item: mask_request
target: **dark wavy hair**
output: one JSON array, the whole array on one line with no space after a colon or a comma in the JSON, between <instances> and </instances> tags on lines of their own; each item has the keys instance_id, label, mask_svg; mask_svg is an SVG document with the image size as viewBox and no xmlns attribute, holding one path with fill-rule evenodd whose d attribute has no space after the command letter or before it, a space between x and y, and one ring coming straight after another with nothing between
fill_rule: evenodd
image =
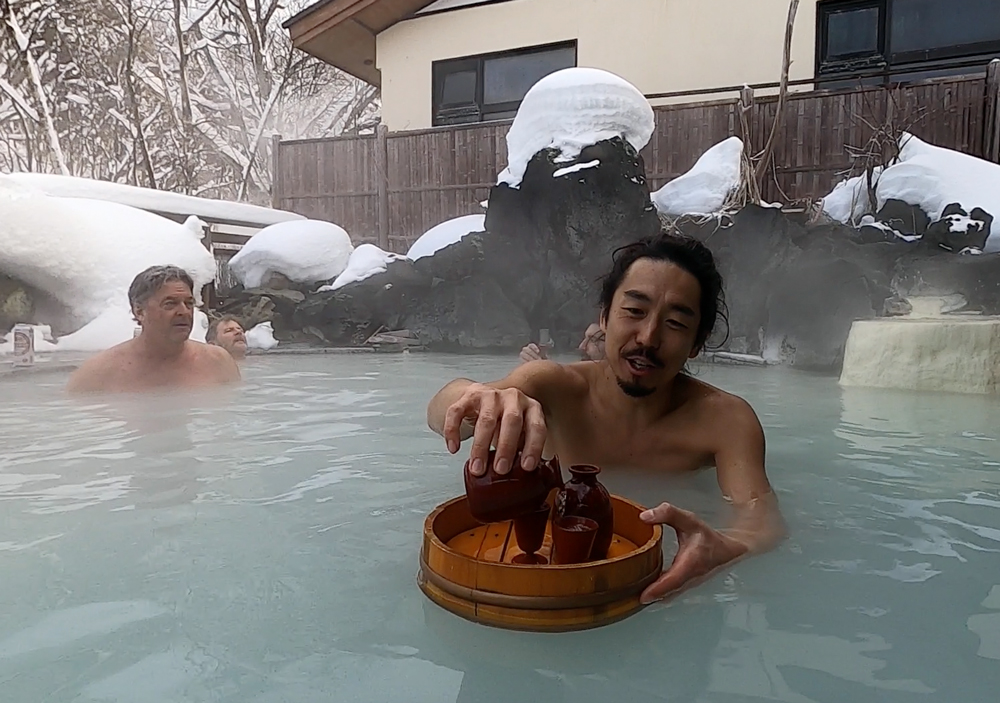
<instances>
[{"instance_id":1,"label":"dark wavy hair","mask_svg":"<svg viewBox=\"0 0 1000 703\"><path fill-rule=\"evenodd\" d=\"M658 235L640 240L614 251L612 268L601 280L600 297L601 321L606 321L614 296L632 264L641 259L671 262L691 274L698 280L701 292L700 315L695 344L698 349L704 348L720 320L726 325L726 335L718 344L723 344L728 337L728 315L722 278L711 250L703 243L695 238L662 230Z\"/></svg>"}]
</instances>

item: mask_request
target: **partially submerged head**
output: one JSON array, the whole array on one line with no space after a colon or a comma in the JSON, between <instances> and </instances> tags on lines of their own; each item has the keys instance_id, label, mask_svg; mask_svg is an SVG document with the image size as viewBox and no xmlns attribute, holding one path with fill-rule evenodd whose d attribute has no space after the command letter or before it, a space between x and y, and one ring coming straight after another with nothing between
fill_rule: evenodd
<instances>
[{"instance_id":1,"label":"partially submerged head","mask_svg":"<svg viewBox=\"0 0 1000 703\"><path fill-rule=\"evenodd\" d=\"M605 356L605 334L599 323L591 323L587 328L583 338L578 346L578 350L581 354L581 358L586 361L601 361Z\"/></svg>"},{"instance_id":2,"label":"partially submerged head","mask_svg":"<svg viewBox=\"0 0 1000 703\"><path fill-rule=\"evenodd\" d=\"M143 335L149 335L161 341L182 342L189 339L193 326L195 303L193 280L185 270L173 265L160 265L147 268L136 276L129 289L129 300L133 315L141 326Z\"/></svg>"},{"instance_id":3,"label":"partially submerged head","mask_svg":"<svg viewBox=\"0 0 1000 703\"><path fill-rule=\"evenodd\" d=\"M241 359L245 357L247 350L247 343L243 326L235 317L225 316L212 322L208 329L206 337L207 342L224 348L236 359Z\"/></svg>"},{"instance_id":4,"label":"partially submerged head","mask_svg":"<svg viewBox=\"0 0 1000 703\"><path fill-rule=\"evenodd\" d=\"M687 361L700 353L713 332L718 319L726 319L723 283L711 251L701 241L685 236L663 232L655 237L642 240L615 251L613 267L603 281L601 292L601 327L605 333L605 355L620 387L630 397L644 397L669 384L684 368Z\"/></svg>"}]
</instances>

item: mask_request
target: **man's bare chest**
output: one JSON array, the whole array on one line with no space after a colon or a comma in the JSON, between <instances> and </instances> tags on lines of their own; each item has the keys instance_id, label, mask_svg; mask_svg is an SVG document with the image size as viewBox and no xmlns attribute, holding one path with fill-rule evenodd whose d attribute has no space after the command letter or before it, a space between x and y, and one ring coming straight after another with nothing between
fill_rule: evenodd
<instances>
[{"instance_id":1,"label":"man's bare chest","mask_svg":"<svg viewBox=\"0 0 1000 703\"><path fill-rule=\"evenodd\" d=\"M558 455L562 464L573 463L590 463L605 467L615 466L641 468L670 473L684 473L697 470L711 464L714 460L710 442L701 431L682 418L658 423L655 427L641 430L613 418L581 408L579 412L564 413L548 419L549 432L546 453Z\"/></svg>"}]
</instances>

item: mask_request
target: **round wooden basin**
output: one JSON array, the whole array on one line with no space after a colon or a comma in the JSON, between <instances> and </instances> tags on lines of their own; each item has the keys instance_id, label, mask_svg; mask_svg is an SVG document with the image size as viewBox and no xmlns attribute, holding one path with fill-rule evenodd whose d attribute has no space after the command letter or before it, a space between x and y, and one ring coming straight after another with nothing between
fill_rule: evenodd
<instances>
[{"instance_id":1,"label":"round wooden basin","mask_svg":"<svg viewBox=\"0 0 1000 703\"><path fill-rule=\"evenodd\" d=\"M640 608L639 594L660 575L662 568L662 527L644 524L638 517L645 508L618 496L613 496L615 535L606 560L570 565L521 565L510 562L519 553L511 522L481 524L470 515L464 495L438 506L425 520L418 578L419 587L433 602L462 617L483 624L510 629L557 632L593 628L625 618ZM539 554L550 557L551 539L548 531Z\"/></svg>"}]
</instances>

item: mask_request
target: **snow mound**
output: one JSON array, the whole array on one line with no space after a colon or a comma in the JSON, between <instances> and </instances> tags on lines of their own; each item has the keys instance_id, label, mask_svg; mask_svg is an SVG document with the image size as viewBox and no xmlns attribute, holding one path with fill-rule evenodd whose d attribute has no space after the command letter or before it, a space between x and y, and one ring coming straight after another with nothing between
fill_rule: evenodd
<instances>
[{"instance_id":1,"label":"snow mound","mask_svg":"<svg viewBox=\"0 0 1000 703\"><path fill-rule=\"evenodd\" d=\"M280 222L306 219L302 216L294 213L243 203L230 202L86 178L52 174L26 173L11 173L6 176L14 182L40 191L50 196L83 198L113 202L155 212L176 215L191 215L212 219L263 226Z\"/></svg>"},{"instance_id":2,"label":"snow mound","mask_svg":"<svg viewBox=\"0 0 1000 703\"><path fill-rule=\"evenodd\" d=\"M728 196L739 186L741 157L744 143L737 137L731 137L706 150L689 171L672 180L650 196L658 212L671 216L694 215L709 215L721 211Z\"/></svg>"},{"instance_id":3,"label":"snow mound","mask_svg":"<svg viewBox=\"0 0 1000 703\"><path fill-rule=\"evenodd\" d=\"M823 210L832 218L844 224L857 223L866 215L871 214L875 208L871 201L868 191L868 177L863 174L858 176L847 179L836 184L832 192L823 199ZM882 167L877 167L873 169L872 180L876 181L882 171Z\"/></svg>"},{"instance_id":4,"label":"snow mound","mask_svg":"<svg viewBox=\"0 0 1000 703\"><path fill-rule=\"evenodd\" d=\"M329 222L312 220L279 223L266 227L253 236L229 262L229 268L246 288L258 288L265 284L272 274L278 273L295 282L308 283L333 279L342 273L347 265L354 248L347 232L338 226Z\"/></svg>"},{"instance_id":5,"label":"snow mound","mask_svg":"<svg viewBox=\"0 0 1000 703\"><path fill-rule=\"evenodd\" d=\"M136 274L153 265L173 264L185 269L195 281L195 295L199 298L201 288L214 280L216 271L215 259L202 243L203 223L195 217L182 225L154 214L116 203L80 198L53 197L14 181L0 173L0 272L41 290L64 309L58 319L43 320L54 326L76 330L95 320L117 305L121 315L128 315L127 290ZM130 322L126 339L130 338L134 323ZM116 343L110 340L102 347L107 348Z\"/></svg>"},{"instance_id":6,"label":"snow mound","mask_svg":"<svg viewBox=\"0 0 1000 703\"><path fill-rule=\"evenodd\" d=\"M274 338L272 323L269 321L258 324L245 333L248 348L267 350L275 347L280 343Z\"/></svg>"},{"instance_id":7,"label":"snow mound","mask_svg":"<svg viewBox=\"0 0 1000 703\"><path fill-rule=\"evenodd\" d=\"M376 274L385 272L389 263L393 261L402 260L408 258L398 254L386 252L374 245L365 243L359 246L352 253L346 268L336 279L332 284L320 287L317 292L337 290L349 284L364 280Z\"/></svg>"},{"instance_id":8,"label":"snow mound","mask_svg":"<svg viewBox=\"0 0 1000 703\"><path fill-rule=\"evenodd\" d=\"M406 256L413 261L433 254L442 249L461 240L466 235L473 232L480 232L485 230L485 215L469 215L448 220L439 224L427 231L413 243Z\"/></svg>"},{"instance_id":9,"label":"snow mound","mask_svg":"<svg viewBox=\"0 0 1000 703\"><path fill-rule=\"evenodd\" d=\"M941 220L944 210L949 204L958 203L967 213L978 207L1000 220L1000 165L952 150L929 144L909 134L904 134L900 139L900 156L898 162L877 171L876 202L871 203L867 193L867 179L863 176L852 178L838 184L823 201L823 209L832 218L846 224L857 223L864 215L877 213L889 199L896 199L921 208L933 222ZM985 248L986 252L1000 250L1000 226L994 226Z\"/></svg>"},{"instance_id":10,"label":"snow mound","mask_svg":"<svg viewBox=\"0 0 1000 703\"><path fill-rule=\"evenodd\" d=\"M531 157L546 148L561 152L556 161L567 162L576 158L585 147L616 137L624 138L638 151L648 143L654 129L654 117L652 108L641 92L630 83L617 75L599 69L578 67L560 70L540 79L525 95L506 138L508 147L508 167L498 176L498 182L515 188L519 186Z\"/></svg>"}]
</instances>

